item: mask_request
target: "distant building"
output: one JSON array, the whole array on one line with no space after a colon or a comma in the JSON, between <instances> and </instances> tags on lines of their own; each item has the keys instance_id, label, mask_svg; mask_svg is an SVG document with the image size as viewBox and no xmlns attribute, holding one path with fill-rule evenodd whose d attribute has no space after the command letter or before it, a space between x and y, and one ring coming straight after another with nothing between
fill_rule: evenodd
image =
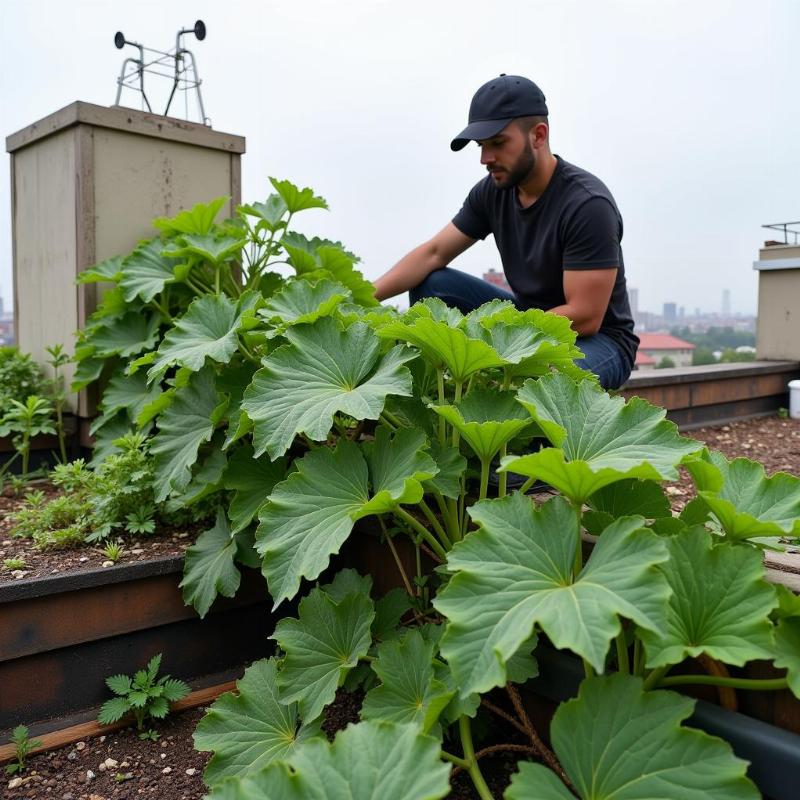
<instances>
[{"instance_id":1,"label":"distant building","mask_svg":"<svg viewBox=\"0 0 800 800\"><path fill-rule=\"evenodd\" d=\"M722 293L722 302L721 309L723 317L730 317L731 313L731 308L730 289L724 289Z\"/></svg>"},{"instance_id":2,"label":"distant building","mask_svg":"<svg viewBox=\"0 0 800 800\"><path fill-rule=\"evenodd\" d=\"M490 268L489 271L483 274L483 280L493 285L506 291L511 292L511 288L506 280L504 273L496 271L494 268Z\"/></svg>"},{"instance_id":3,"label":"distant building","mask_svg":"<svg viewBox=\"0 0 800 800\"><path fill-rule=\"evenodd\" d=\"M639 310L638 297L638 288L632 287L628 287L628 294L632 316L636 319Z\"/></svg>"},{"instance_id":4,"label":"distant building","mask_svg":"<svg viewBox=\"0 0 800 800\"><path fill-rule=\"evenodd\" d=\"M677 304L673 302L663 303L663 316L665 323L669 324L674 322L677 318Z\"/></svg>"},{"instance_id":5,"label":"distant building","mask_svg":"<svg viewBox=\"0 0 800 800\"><path fill-rule=\"evenodd\" d=\"M634 369L641 370L654 369L657 363L655 358L642 352L640 348L637 352L635 362Z\"/></svg>"},{"instance_id":6,"label":"distant building","mask_svg":"<svg viewBox=\"0 0 800 800\"><path fill-rule=\"evenodd\" d=\"M639 354L652 358L655 362L654 367L665 357L669 357L677 367L691 366L692 360L692 355L695 345L668 334L640 333ZM639 357L637 356L637 367L639 364Z\"/></svg>"}]
</instances>

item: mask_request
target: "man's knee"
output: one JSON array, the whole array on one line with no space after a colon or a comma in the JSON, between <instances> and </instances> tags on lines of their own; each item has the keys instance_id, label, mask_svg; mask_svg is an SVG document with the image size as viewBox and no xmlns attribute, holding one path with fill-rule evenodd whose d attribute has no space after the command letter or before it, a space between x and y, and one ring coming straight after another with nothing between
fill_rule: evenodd
<instances>
[{"instance_id":1,"label":"man's knee","mask_svg":"<svg viewBox=\"0 0 800 800\"><path fill-rule=\"evenodd\" d=\"M453 279L452 272L444 268L433 271L420 283L409 291L410 299L411 304L428 297L441 297L447 295L453 287Z\"/></svg>"}]
</instances>

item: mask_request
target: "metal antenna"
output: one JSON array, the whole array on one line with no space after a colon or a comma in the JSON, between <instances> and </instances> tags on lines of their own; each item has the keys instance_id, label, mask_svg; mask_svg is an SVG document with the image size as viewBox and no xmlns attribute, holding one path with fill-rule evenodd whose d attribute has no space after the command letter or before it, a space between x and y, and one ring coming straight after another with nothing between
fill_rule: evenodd
<instances>
[{"instance_id":1,"label":"metal antenna","mask_svg":"<svg viewBox=\"0 0 800 800\"><path fill-rule=\"evenodd\" d=\"M148 48L138 43L127 40L122 32L116 32L114 39L115 46L120 50L126 45L135 46L139 51L139 58L126 58L123 62L119 78L117 80L117 91L115 104L119 105L123 87L133 89L141 94L148 111L152 113L152 108L144 88L144 74L148 73L172 80L172 86L163 115L167 115L176 92L180 90L186 92L192 89L196 90L200 116L203 124L210 127L210 119L206 116L200 86L202 82L199 77L193 53L183 46L182 36L193 33L199 42L206 38L206 27L202 20L197 20L193 27L179 30L176 36L175 49L164 52ZM149 61L145 61L145 50L155 56ZM173 68L171 72L160 71L159 67ZM134 69L128 70L129 64Z\"/></svg>"}]
</instances>

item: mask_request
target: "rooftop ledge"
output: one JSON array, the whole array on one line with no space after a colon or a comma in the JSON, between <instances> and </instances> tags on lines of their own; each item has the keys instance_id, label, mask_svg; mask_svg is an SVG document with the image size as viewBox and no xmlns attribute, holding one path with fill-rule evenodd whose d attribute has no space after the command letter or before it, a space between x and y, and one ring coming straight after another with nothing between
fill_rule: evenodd
<instances>
[{"instance_id":1,"label":"rooftop ledge","mask_svg":"<svg viewBox=\"0 0 800 800\"><path fill-rule=\"evenodd\" d=\"M794 361L758 361L690 367L635 371L619 393L626 398L638 396L667 409L667 417L684 430L715 424L722 424L743 419L774 414L781 408L789 408L788 382L800 377L800 362Z\"/></svg>"}]
</instances>

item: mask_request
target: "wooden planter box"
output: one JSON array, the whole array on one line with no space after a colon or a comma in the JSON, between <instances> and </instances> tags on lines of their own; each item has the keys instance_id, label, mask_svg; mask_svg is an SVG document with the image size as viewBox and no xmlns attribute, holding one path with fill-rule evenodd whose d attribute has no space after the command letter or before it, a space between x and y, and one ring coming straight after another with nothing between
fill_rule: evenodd
<instances>
[{"instance_id":1,"label":"wooden planter box","mask_svg":"<svg viewBox=\"0 0 800 800\"><path fill-rule=\"evenodd\" d=\"M14 726L72 714L98 706L110 696L103 680L114 673L131 674L156 653L163 653L162 671L187 681L235 669L270 652L268 637L274 627L265 581L257 570L243 570L242 584L236 598L217 601L203 621L192 608L185 606L179 588L184 558L172 557L74 574L19 581L0 586L0 738Z\"/></svg>"}]
</instances>

